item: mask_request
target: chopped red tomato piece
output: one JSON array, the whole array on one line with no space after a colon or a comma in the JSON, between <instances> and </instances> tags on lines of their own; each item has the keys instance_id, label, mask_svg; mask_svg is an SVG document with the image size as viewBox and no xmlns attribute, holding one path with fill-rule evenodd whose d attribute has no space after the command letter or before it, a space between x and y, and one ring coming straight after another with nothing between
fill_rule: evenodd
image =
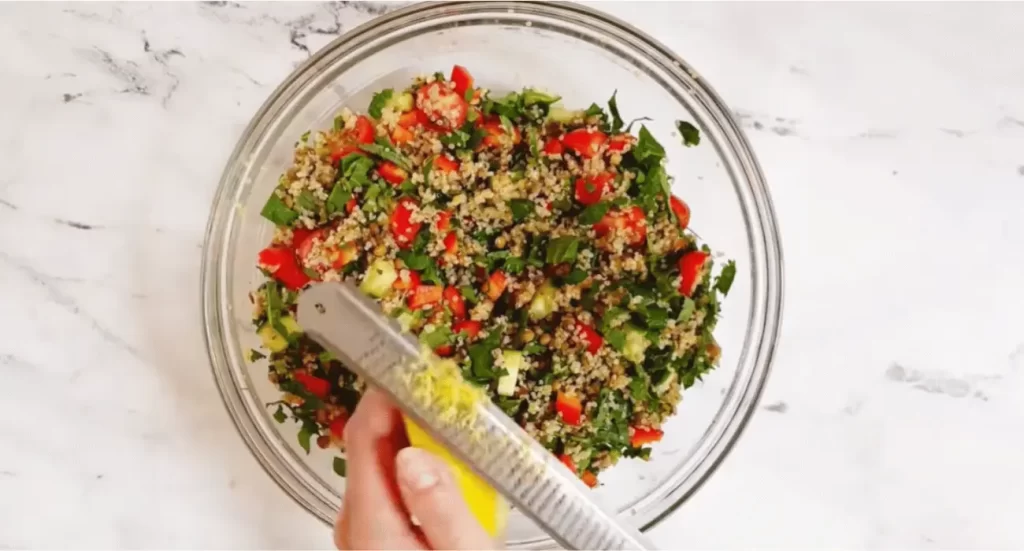
<instances>
[{"instance_id":1,"label":"chopped red tomato piece","mask_svg":"<svg viewBox=\"0 0 1024 551\"><path fill-rule=\"evenodd\" d=\"M467 118L468 105L462 96L450 88L444 83L435 81L420 88L416 93L416 106L425 113L429 121L447 130L452 130L461 127Z\"/></svg>"},{"instance_id":2,"label":"chopped red tomato piece","mask_svg":"<svg viewBox=\"0 0 1024 551\"><path fill-rule=\"evenodd\" d=\"M357 143L366 144L372 144L374 141L374 129L373 124L370 119L364 116L359 116L352 131L352 135Z\"/></svg>"},{"instance_id":3,"label":"chopped red tomato piece","mask_svg":"<svg viewBox=\"0 0 1024 551\"><path fill-rule=\"evenodd\" d=\"M333 164L337 164L342 159L352 153L359 151L358 147L354 145L345 143L334 143L331 147L330 157Z\"/></svg>"},{"instance_id":4,"label":"chopped red tomato piece","mask_svg":"<svg viewBox=\"0 0 1024 551\"><path fill-rule=\"evenodd\" d=\"M329 431L332 437L339 441L343 439L344 435L344 431L347 423L348 417L347 413L343 412L332 420L329 425Z\"/></svg>"},{"instance_id":5,"label":"chopped red tomato piece","mask_svg":"<svg viewBox=\"0 0 1024 551\"><path fill-rule=\"evenodd\" d=\"M432 167L442 172L449 173L456 172L459 170L460 164L455 160L445 154L435 157Z\"/></svg>"},{"instance_id":6,"label":"chopped red tomato piece","mask_svg":"<svg viewBox=\"0 0 1024 551\"><path fill-rule=\"evenodd\" d=\"M450 222L452 215L452 211L442 211L438 213L438 217L435 224L436 229L441 232L448 231L450 228Z\"/></svg>"},{"instance_id":7,"label":"chopped red tomato piece","mask_svg":"<svg viewBox=\"0 0 1024 551\"><path fill-rule=\"evenodd\" d=\"M550 155L554 156L563 154L564 148L562 144L557 138L550 138L544 145L543 151L546 155Z\"/></svg>"},{"instance_id":8,"label":"chopped red tomato piece","mask_svg":"<svg viewBox=\"0 0 1024 551\"><path fill-rule=\"evenodd\" d=\"M455 92L464 97L467 90L473 88L474 81L467 69L459 65L455 65L452 70L450 80L455 84Z\"/></svg>"},{"instance_id":9,"label":"chopped red tomato piece","mask_svg":"<svg viewBox=\"0 0 1024 551\"><path fill-rule=\"evenodd\" d=\"M403 169L391 162L387 161L383 161L378 165L377 170L378 174L386 181L394 185L398 185L404 182L408 177L408 173Z\"/></svg>"},{"instance_id":10,"label":"chopped red tomato piece","mask_svg":"<svg viewBox=\"0 0 1024 551\"><path fill-rule=\"evenodd\" d=\"M326 380L304 372L296 372L294 375L295 380L301 384L308 391L315 396L322 399L327 398L330 388L330 383Z\"/></svg>"},{"instance_id":11,"label":"chopped red tomato piece","mask_svg":"<svg viewBox=\"0 0 1024 551\"><path fill-rule=\"evenodd\" d=\"M316 240L323 240L325 232L324 228L315 230L305 230L298 234L294 234L293 241L295 245L295 250L298 257L304 264L311 252Z\"/></svg>"},{"instance_id":12,"label":"chopped red tomato piece","mask_svg":"<svg viewBox=\"0 0 1024 551\"><path fill-rule=\"evenodd\" d=\"M580 474L581 481L589 487L592 488L597 487L598 483L597 475L591 471L585 471L581 476Z\"/></svg>"},{"instance_id":13,"label":"chopped red tomato piece","mask_svg":"<svg viewBox=\"0 0 1024 551\"><path fill-rule=\"evenodd\" d=\"M443 239L443 245L445 249L445 253L451 255L456 253L458 248L457 236L455 232L449 232Z\"/></svg>"},{"instance_id":14,"label":"chopped red tomato piece","mask_svg":"<svg viewBox=\"0 0 1024 551\"><path fill-rule=\"evenodd\" d=\"M627 134L621 134L610 137L608 144L608 152L623 152L628 145L632 143L632 137Z\"/></svg>"},{"instance_id":15,"label":"chopped red tomato piece","mask_svg":"<svg viewBox=\"0 0 1024 551\"><path fill-rule=\"evenodd\" d=\"M304 228L293 228L292 231L292 238L291 242L293 247L297 249L299 246L305 242L307 238L317 230L312 230Z\"/></svg>"},{"instance_id":16,"label":"chopped red tomato piece","mask_svg":"<svg viewBox=\"0 0 1024 551\"><path fill-rule=\"evenodd\" d=\"M694 251L684 254L680 259L678 264L680 272L680 283L679 292L686 297L690 297L693 293L700 282L709 254L703 251Z\"/></svg>"},{"instance_id":17,"label":"chopped red tomato piece","mask_svg":"<svg viewBox=\"0 0 1024 551\"><path fill-rule=\"evenodd\" d=\"M590 158L596 156L600 151L600 147L604 144L607 139L606 135L599 131L582 128L570 132L564 135L562 139L562 144L566 147L574 151L581 156L585 158Z\"/></svg>"},{"instance_id":18,"label":"chopped red tomato piece","mask_svg":"<svg viewBox=\"0 0 1024 551\"><path fill-rule=\"evenodd\" d=\"M567 454L562 454L558 456L559 461L567 467L573 474L577 474L577 470L573 459Z\"/></svg>"},{"instance_id":19,"label":"chopped red tomato piece","mask_svg":"<svg viewBox=\"0 0 1024 551\"><path fill-rule=\"evenodd\" d=\"M432 285L419 285L413 289L408 299L408 306L412 309L418 309L437 304L442 300L443 290L442 286Z\"/></svg>"},{"instance_id":20,"label":"chopped red tomato piece","mask_svg":"<svg viewBox=\"0 0 1024 551\"><path fill-rule=\"evenodd\" d=\"M358 258L359 252L359 248L353 243L347 243L347 244L329 249L326 253L332 260L331 267L335 269L340 269Z\"/></svg>"},{"instance_id":21,"label":"chopped red tomato piece","mask_svg":"<svg viewBox=\"0 0 1024 551\"><path fill-rule=\"evenodd\" d=\"M485 295L492 301L497 301L504 291L507 284L507 278L503 271L497 270L490 275L485 283L484 288Z\"/></svg>"},{"instance_id":22,"label":"chopped red tomato piece","mask_svg":"<svg viewBox=\"0 0 1024 551\"><path fill-rule=\"evenodd\" d=\"M415 136L411 131L404 127L400 126L396 126L391 135L392 142L399 145L407 143L413 140Z\"/></svg>"},{"instance_id":23,"label":"chopped red tomato piece","mask_svg":"<svg viewBox=\"0 0 1024 551\"><path fill-rule=\"evenodd\" d=\"M587 351L591 354L597 354L603 343L603 339L595 329L589 325L577 320L576 323L576 327L586 346Z\"/></svg>"},{"instance_id":24,"label":"chopped red tomato piece","mask_svg":"<svg viewBox=\"0 0 1024 551\"><path fill-rule=\"evenodd\" d=\"M302 270L298 264L295 254L291 249L279 246L263 249L258 256L258 264L269 272L273 277L292 290L298 290L305 286L310 280L309 276Z\"/></svg>"},{"instance_id":25,"label":"chopped red tomato piece","mask_svg":"<svg viewBox=\"0 0 1024 551\"><path fill-rule=\"evenodd\" d=\"M484 130L485 135L480 144L485 147L495 147L499 148L505 146L521 144L521 134L518 128L513 127L513 130L510 142L508 130L501 122L486 122L480 127Z\"/></svg>"},{"instance_id":26,"label":"chopped red tomato piece","mask_svg":"<svg viewBox=\"0 0 1024 551\"><path fill-rule=\"evenodd\" d=\"M595 176L577 179L575 185L575 197L578 202L584 205L591 205L600 201L609 189L615 175L608 172L604 172Z\"/></svg>"},{"instance_id":27,"label":"chopped red tomato piece","mask_svg":"<svg viewBox=\"0 0 1024 551\"><path fill-rule=\"evenodd\" d=\"M438 347L433 350L435 354L440 357L449 357L453 355L454 351L454 346L447 344Z\"/></svg>"},{"instance_id":28,"label":"chopped red tomato piece","mask_svg":"<svg viewBox=\"0 0 1024 551\"><path fill-rule=\"evenodd\" d=\"M574 395L563 392L558 392L555 405L557 413L560 415L565 423L574 426L580 424L582 413L582 405L580 399Z\"/></svg>"},{"instance_id":29,"label":"chopped red tomato piece","mask_svg":"<svg viewBox=\"0 0 1024 551\"><path fill-rule=\"evenodd\" d=\"M642 244L646 237L646 219L642 209L636 205L625 209L609 211L594 227L598 237L604 237L613 231L622 233L629 245L634 246Z\"/></svg>"},{"instance_id":30,"label":"chopped red tomato piece","mask_svg":"<svg viewBox=\"0 0 1024 551\"><path fill-rule=\"evenodd\" d=\"M632 447L637 448L641 447L645 445L660 441L664 433L660 429L634 427L630 442Z\"/></svg>"},{"instance_id":31,"label":"chopped red tomato piece","mask_svg":"<svg viewBox=\"0 0 1024 551\"><path fill-rule=\"evenodd\" d=\"M472 340L479 334L482 328L481 322L474 320L467 320L463 321L460 321L454 324L452 328L453 333L457 335L465 332L467 340Z\"/></svg>"},{"instance_id":32,"label":"chopped red tomato piece","mask_svg":"<svg viewBox=\"0 0 1024 551\"><path fill-rule=\"evenodd\" d=\"M398 200L389 220L389 227L392 234L400 248L407 248L411 246L422 224L411 220L412 215L419 205L414 199L407 197L403 197Z\"/></svg>"},{"instance_id":33,"label":"chopped red tomato piece","mask_svg":"<svg viewBox=\"0 0 1024 551\"><path fill-rule=\"evenodd\" d=\"M410 270L400 270L398 276L392 285L392 288L400 290L410 290L415 289L421 285L421 278L418 272Z\"/></svg>"},{"instance_id":34,"label":"chopped red tomato piece","mask_svg":"<svg viewBox=\"0 0 1024 551\"><path fill-rule=\"evenodd\" d=\"M353 195L347 202L345 206L346 212L347 214L351 214L355 210L358 205L357 199Z\"/></svg>"},{"instance_id":35,"label":"chopped red tomato piece","mask_svg":"<svg viewBox=\"0 0 1024 551\"><path fill-rule=\"evenodd\" d=\"M670 196L670 207L675 214L680 228L682 229L686 229L690 220L690 210L687 204L676 196Z\"/></svg>"},{"instance_id":36,"label":"chopped red tomato piece","mask_svg":"<svg viewBox=\"0 0 1024 551\"><path fill-rule=\"evenodd\" d=\"M427 121L425 114L418 110L411 110L400 115L397 123L399 127L406 128L406 129L422 124Z\"/></svg>"},{"instance_id":37,"label":"chopped red tomato piece","mask_svg":"<svg viewBox=\"0 0 1024 551\"><path fill-rule=\"evenodd\" d=\"M444 289L443 296L444 303L449 309L456 320L462 320L466 318L467 310L464 299L458 289L452 286L449 286Z\"/></svg>"}]
</instances>

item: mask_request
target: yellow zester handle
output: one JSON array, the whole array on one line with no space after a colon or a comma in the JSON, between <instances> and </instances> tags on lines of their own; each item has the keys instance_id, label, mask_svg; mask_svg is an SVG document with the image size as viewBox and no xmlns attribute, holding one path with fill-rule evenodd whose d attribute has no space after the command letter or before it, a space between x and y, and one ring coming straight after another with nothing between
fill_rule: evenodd
<instances>
[{"instance_id":1,"label":"yellow zester handle","mask_svg":"<svg viewBox=\"0 0 1024 551\"><path fill-rule=\"evenodd\" d=\"M464 498L471 511L489 535L500 541L507 522L508 507L503 497L475 474L469 467L455 457L445 448L438 443L425 431L408 419L404 418L405 425L410 444L439 456L451 467Z\"/></svg>"}]
</instances>

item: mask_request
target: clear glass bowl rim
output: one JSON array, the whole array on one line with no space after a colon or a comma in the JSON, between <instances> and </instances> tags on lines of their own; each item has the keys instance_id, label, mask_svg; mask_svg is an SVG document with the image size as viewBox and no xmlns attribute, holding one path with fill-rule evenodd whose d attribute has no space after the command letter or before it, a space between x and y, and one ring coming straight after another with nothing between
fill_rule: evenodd
<instances>
[{"instance_id":1,"label":"clear glass bowl rim","mask_svg":"<svg viewBox=\"0 0 1024 551\"><path fill-rule=\"evenodd\" d=\"M248 159L278 116L289 108L323 69L338 63L355 52L372 55L366 44L388 46L388 37L411 25L456 26L463 20L493 19L493 23L525 25L527 21L581 28L602 38L601 48L628 48L650 64L642 69L664 86L667 82L686 91L696 102L687 102L716 148L739 199L751 252L751 302L743 348L735 375L717 415L681 469L665 484L669 489L630 507L631 520L646 531L667 517L703 484L721 463L736 442L754 411L768 376L781 328L783 297L783 261L778 225L763 174L748 142L723 101L693 68L654 38L616 18L582 5L561 3L474 2L418 3L376 18L338 37L293 71L261 107L242 134L222 174L210 213L203 253L201 284L204 335L215 381L233 423L262 468L289 496L326 523L333 523L333 514L311 486L295 474L294 467L272 447L246 406L241 383L245 364L229 358L230 336L221 329L230 319L229 298L223 294L231 274L227 264L233 250L232 227L238 195L250 184ZM530 547L551 547L551 540L531 542Z\"/></svg>"}]
</instances>

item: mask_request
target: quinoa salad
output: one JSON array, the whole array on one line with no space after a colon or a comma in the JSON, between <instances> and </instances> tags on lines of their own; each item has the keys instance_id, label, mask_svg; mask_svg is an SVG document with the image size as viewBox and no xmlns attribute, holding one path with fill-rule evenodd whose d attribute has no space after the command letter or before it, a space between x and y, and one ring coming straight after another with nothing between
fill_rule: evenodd
<instances>
[{"instance_id":1,"label":"quinoa salad","mask_svg":"<svg viewBox=\"0 0 1024 551\"><path fill-rule=\"evenodd\" d=\"M268 361L270 381L282 390L282 400L266 404L277 422L298 421L300 446L342 450L345 426L366 384L302 332L294 318L298 294L311 282L350 280L437 355L455 361L466 380L480 386L495 403L590 486L598 485L598 474L624 457L647 460L684 391L716 366L721 351L712 334L736 270L731 260L716 270L710 248L689 231L690 210L684 200L671 194L663 147L639 120L624 124L613 94L606 107L564 108L556 94L531 88L498 96L477 86L467 69L456 65L449 76L440 73L415 79L407 88L376 92L364 115L343 109L330 130L307 133L296 144L293 162L261 211L277 227L272 241L258 256L258 266L267 279L249 295L262 348L250 351L250 361ZM687 146L699 145L699 130L688 122L675 121L678 137ZM344 458L334 458L335 471L345 476Z\"/></svg>"}]
</instances>

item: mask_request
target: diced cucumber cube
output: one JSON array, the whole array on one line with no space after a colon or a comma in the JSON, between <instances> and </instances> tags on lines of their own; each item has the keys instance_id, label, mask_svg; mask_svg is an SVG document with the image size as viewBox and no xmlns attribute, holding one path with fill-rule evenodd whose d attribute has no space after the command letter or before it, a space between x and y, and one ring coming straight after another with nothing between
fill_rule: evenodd
<instances>
[{"instance_id":1,"label":"diced cucumber cube","mask_svg":"<svg viewBox=\"0 0 1024 551\"><path fill-rule=\"evenodd\" d=\"M390 290L398 275L393 262L389 260L382 259L378 259L371 264L363 280L360 285L360 290L367 294L376 298L381 298Z\"/></svg>"}]
</instances>

